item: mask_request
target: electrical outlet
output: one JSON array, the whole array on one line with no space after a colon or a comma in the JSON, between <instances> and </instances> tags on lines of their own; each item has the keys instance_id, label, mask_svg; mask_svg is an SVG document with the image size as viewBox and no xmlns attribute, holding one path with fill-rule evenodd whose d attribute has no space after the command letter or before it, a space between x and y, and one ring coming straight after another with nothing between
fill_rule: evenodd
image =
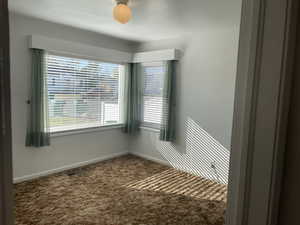
<instances>
[{"instance_id":1,"label":"electrical outlet","mask_svg":"<svg viewBox=\"0 0 300 225\"><path fill-rule=\"evenodd\" d=\"M211 167L212 169L216 169L216 162L214 161L215 162L211 162Z\"/></svg>"},{"instance_id":2,"label":"electrical outlet","mask_svg":"<svg viewBox=\"0 0 300 225\"><path fill-rule=\"evenodd\" d=\"M214 174L215 174L215 178L216 178L218 182L220 182L220 178L216 167L216 162L214 161L210 163L211 168Z\"/></svg>"}]
</instances>

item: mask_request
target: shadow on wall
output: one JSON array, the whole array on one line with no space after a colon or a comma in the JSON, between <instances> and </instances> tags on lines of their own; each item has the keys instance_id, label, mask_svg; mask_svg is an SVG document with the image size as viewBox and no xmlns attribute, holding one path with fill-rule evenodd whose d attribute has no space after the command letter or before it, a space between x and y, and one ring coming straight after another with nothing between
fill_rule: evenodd
<instances>
[{"instance_id":1,"label":"shadow on wall","mask_svg":"<svg viewBox=\"0 0 300 225\"><path fill-rule=\"evenodd\" d=\"M228 179L229 167L230 151L222 145L207 132L202 128L193 120L189 117L186 123L187 128L186 135L186 151L184 154L179 151L173 143L166 142L162 142L157 139L155 144L156 148L165 159L175 168L222 183L227 184Z\"/></svg>"}]
</instances>

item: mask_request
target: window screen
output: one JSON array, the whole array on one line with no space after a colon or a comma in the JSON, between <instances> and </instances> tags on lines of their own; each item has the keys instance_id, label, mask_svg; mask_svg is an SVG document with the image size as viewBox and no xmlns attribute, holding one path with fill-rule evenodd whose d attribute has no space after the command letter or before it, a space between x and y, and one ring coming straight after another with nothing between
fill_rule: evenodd
<instances>
[{"instance_id":1,"label":"window screen","mask_svg":"<svg viewBox=\"0 0 300 225\"><path fill-rule=\"evenodd\" d=\"M46 68L48 88L48 101L49 109L50 131L55 132L105 126L110 125L114 125L122 123L121 113L122 99L122 88L124 69L123 65L95 61L61 56L51 54L47 54L46 59Z\"/></svg>"},{"instance_id":2,"label":"window screen","mask_svg":"<svg viewBox=\"0 0 300 225\"><path fill-rule=\"evenodd\" d=\"M142 64L143 78L144 83L143 94L143 108L142 110L143 114L142 119L143 117L143 126L147 126L155 128L159 128L161 121L162 115L163 99L162 95L165 70L165 63L146 63Z\"/></svg>"}]
</instances>

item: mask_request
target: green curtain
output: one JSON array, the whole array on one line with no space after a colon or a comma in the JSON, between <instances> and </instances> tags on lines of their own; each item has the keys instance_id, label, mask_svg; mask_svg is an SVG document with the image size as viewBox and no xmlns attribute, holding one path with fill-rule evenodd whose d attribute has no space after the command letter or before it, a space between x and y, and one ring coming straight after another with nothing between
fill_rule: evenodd
<instances>
[{"instance_id":1,"label":"green curtain","mask_svg":"<svg viewBox=\"0 0 300 225\"><path fill-rule=\"evenodd\" d=\"M140 125L141 109L141 94L142 89L141 76L140 69L141 71L141 65L138 63L131 63L126 66L127 67L126 71L125 94L125 125L123 131L126 133L133 133L139 130Z\"/></svg>"},{"instance_id":2,"label":"green curtain","mask_svg":"<svg viewBox=\"0 0 300 225\"><path fill-rule=\"evenodd\" d=\"M175 68L176 62L174 61L167 61L166 64L166 72L164 81L163 92L163 109L160 131L160 140L162 141L166 141L171 142L175 140L175 103L176 105L175 98L175 93L176 77Z\"/></svg>"},{"instance_id":3,"label":"green curtain","mask_svg":"<svg viewBox=\"0 0 300 225\"><path fill-rule=\"evenodd\" d=\"M31 49L32 57L32 70L31 91L31 95L29 103L30 111L27 131L26 140L26 146L41 147L50 145L50 137L49 126L47 94L48 94L47 88L45 68L45 54L44 50L36 49Z\"/></svg>"}]
</instances>

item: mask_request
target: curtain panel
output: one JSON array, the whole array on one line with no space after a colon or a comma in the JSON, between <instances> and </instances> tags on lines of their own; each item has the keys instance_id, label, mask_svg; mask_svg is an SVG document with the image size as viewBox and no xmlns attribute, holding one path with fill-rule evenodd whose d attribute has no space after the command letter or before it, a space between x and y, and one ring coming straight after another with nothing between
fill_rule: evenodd
<instances>
[{"instance_id":1,"label":"curtain panel","mask_svg":"<svg viewBox=\"0 0 300 225\"><path fill-rule=\"evenodd\" d=\"M125 77L126 75L125 88L125 125L123 131L126 133L130 133L128 134L134 133L139 130L141 118L141 97L142 93L141 72L141 65L138 63L131 63L126 66L126 72Z\"/></svg>"},{"instance_id":2,"label":"curtain panel","mask_svg":"<svg viewBox=\"0 0 300 225\"><path fill-rule=\"evenodd\" d=\"M160 140L163 141L171 142L175 140L175 127L176 101L175 96L176 74L175 67L176 65L176 61L172 60L174 61L167 61L166 64L166 71L164 79L163 94L163 103L162 114L160 130Z\"/></svg>"},{"instance_id":3,"label":"curtain panel","mask_svg":"<svg viewBox=\"0 0 300 225\"><path fill-rule=\"evenodd\" d=\"M29 115L27 132L26 139L26 146L41 147L50 145L49 119L48 116L48 94L46 78L45 67L45 51L40 49L31 49L32 59L32 67L31 90L31 94L29 102Z\"/></svg>"}]
</instances>

